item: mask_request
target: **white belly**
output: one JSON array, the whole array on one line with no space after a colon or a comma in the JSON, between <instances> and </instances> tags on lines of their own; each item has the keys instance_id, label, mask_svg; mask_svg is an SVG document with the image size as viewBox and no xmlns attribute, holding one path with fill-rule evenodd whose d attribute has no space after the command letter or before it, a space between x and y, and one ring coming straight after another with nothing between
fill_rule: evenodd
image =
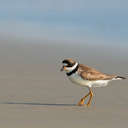
<instances>
[{"instance_id":1,"label":"white belly","mask_svg":"<svg viewBox=\"0 0 128 128\"><path fill-rule=\"evenodd\" d=\"M82 79L76 72L74 75L73 73L70 77L69 75L69 79L74 83L82 86L97 87L100 87L107 86L107 85L109 81L110 80L103 80L91 81Z\"/></svg>"}]
</instances>

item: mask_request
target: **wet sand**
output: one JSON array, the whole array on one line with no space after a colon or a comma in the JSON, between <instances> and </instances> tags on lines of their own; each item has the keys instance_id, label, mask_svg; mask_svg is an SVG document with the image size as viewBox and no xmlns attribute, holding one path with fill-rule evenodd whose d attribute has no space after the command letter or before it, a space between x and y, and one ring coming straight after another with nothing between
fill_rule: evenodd
<instances>
[{"instance_id":1,"label":"wet sand","mask_svg":"<svg viewBox=\"0 0 128 128\"><path fill-rule=\"evenodd\" d=\"M40 42L36 43L32 42L1 40L0 45L0 127L7 128L52 128L76 128L80 127L81 128L85 127L90 128L94 127L97 128L113 128L128 127L128 92L127 94L128 86L128 80L118 81L111 82L108 87L101 88L97 88L93 89L94 93L94 96L91 108L83 107L79 107L75 105L80 99L80 98L86 94L88 90L73 84L66 78L65 74L60 72L60 66L62 58L72 57L78 60L82 63L92 66L98 69L103 72L124 75L128 72L128 67L127 69L128 61L127 57L128 53L128 47L120 46L119 45L115 47L108 45L103 45L95 46L87 44L73 45L64 44L60 44L53 42L45 44Z\"/></svg>"}]
</instances>

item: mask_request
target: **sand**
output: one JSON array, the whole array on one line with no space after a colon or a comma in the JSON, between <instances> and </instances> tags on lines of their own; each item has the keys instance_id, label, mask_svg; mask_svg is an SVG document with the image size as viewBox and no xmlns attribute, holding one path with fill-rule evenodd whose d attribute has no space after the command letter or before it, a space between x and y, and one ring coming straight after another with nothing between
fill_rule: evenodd
<instances>
[{"instance_id":1,"label":"sand","mask_svg":"<svg viewBox=\"0 0 128 128\"><path fill-rule=\"evenodd\" d=\"M62 58L72 57L78 60L82 63L92 66L104 72L108 73L112 73L121 75L125 75L127 73L128 69L127 67L128 63L127 55L128 47L121 46L119 45L115 47L108 45L100 45L96 46L87 44L73 45L64 44L60 44L53 42L49 43L49 42L44 41L44 43L40 42L31 42L15 40L16 41L5 40L1 40L0 45L0 127L3 128L70 128L94 128L113 128L128 127L128 92L127 94L128 86L128 80L119 81L115 81L109 84L109 86L102 88L97 88L93 89L94 93L94 96L92 104L90 108L84 107L79 107L75 105L80 99L80 98L86 94L88 90L73 84L66 78L65 74L60 72L60 66Z\"/></svg>"}]
</instances>

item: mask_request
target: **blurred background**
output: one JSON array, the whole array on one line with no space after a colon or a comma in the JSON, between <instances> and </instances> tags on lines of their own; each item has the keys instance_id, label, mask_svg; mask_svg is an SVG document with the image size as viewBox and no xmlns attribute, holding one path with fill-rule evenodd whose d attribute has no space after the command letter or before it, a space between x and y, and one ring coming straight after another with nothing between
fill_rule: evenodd
<instances>
[{"instance_id":1,"label":"blurred background","mask_svg":"<svg viewBox=\"0 0 128 128\"><path fill-rule=\"evenodd\" d=\"M101 127L116 127L127 126L128 112L127 114L128 102L128 96L127 91L128 89L127 80L111 83L105 88L99 88L94 90L95 95L93 101L91 110L84 108L72 108L79 100L83 96L87 93L88 89L76 86L69 82L64 73L60 73L61 61L66 58L72 58L81 63L86 64L108 74L116 74L124 76L128 73L128 25L128 0L0 0L0 114L0 126L5 128L9 127L29 127L33 128L39 126L51 127L59 125L62 128L67 126L74 127L84 126Z\"/></svg>"},{"instance_id":2,"label":"blurred background","mask_svg":"<svg viewBox=\"0 0 128 128\"><path fill-rule=\"evenodd\" d=\"M128 53L128 10L127 6L128 2L124 0L58 0L1 0L0 3L0 80L2 89L0 95L1 100L4 101L16 100L35 102L33 101L46 102L56 102L56 98L61 94L63 96L59 99L68 95L72 97L75 101L81 96L75 95L82 93L77 93L79 87L74 88L74 86L63 86L66 84L73 85L68 81L65 84L66 80L65 74L61 73L60 74L61 62L64 58L72 58L76 60L80 63L83 63L98 69L99 70L106 73L123 75L124 76L128 73L127 64L128 66L128 61L127 57ZM50 93L53 93L52 98L48 99L46 94L53 89L57 90ZM72 95L70 91L68 92L68 88L72 89L76 89ZM117 93L123 87L119 86ZM110 87L115 90L116 86ZM83 92L87 91L83 88ZM76 99L71 96L76 96ZM65 89L65 91L61 91ZM59 93L55 93L56 91ZM29 97L31 98L24 98Z\"/></svg>"},{"instance_id":3,"label":"blurred background","mask_svg":"<svg viewBox=\"0 0 128 128\"><path fill-rule=\"evenodd\" d=\"M66 41L79 43L82 42L93 43L93 44L97 43L101 43L118 44L116 43L126 44L128 39L127 40L128 28L128 11L127 4L128 4L127 0L70 0L16 0L1 0L0 3L0 33L1 37L6 38L21 38L25 39L52 40L56 40L60 42Z\"/></svg>"}]
</instances>

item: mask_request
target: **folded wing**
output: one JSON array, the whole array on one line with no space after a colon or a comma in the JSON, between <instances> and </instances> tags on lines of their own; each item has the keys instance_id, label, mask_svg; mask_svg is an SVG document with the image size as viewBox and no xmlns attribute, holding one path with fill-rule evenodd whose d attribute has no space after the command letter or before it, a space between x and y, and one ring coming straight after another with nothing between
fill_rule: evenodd
<instances>
[{"instance_id":1,"label":"folded wing","mask_svg":"<svg viewBox=\"0 0 128 128\"><path fill-rule=\"evenodd\" d=\"M117 76L115 75L108 75L100 72L95 69L89 67L84 65L80 64L79 72L81 76L83 79L92 81L99 80L111 80Z\"/></svg>"}]
</instances>

